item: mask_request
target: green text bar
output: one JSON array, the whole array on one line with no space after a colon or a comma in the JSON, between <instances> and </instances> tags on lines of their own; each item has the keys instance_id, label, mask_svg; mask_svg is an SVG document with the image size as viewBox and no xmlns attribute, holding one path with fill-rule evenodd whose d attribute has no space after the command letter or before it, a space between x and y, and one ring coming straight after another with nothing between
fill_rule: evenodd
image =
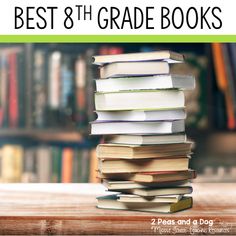
<instances>
[{"instance_id":1,"label":"green text bar","mask_svg":"<svg viewBox=\"0 0 236 236\"><path fill-rule=\"evenodd\" d=\"M0 35L0 42L5 43L23 43L30 42L34 43L53 42L67 42L74 43L72 42L87 43L106 43L139 42L169 42L236 42L236 35Z\"/></svg>"}]
</instances>

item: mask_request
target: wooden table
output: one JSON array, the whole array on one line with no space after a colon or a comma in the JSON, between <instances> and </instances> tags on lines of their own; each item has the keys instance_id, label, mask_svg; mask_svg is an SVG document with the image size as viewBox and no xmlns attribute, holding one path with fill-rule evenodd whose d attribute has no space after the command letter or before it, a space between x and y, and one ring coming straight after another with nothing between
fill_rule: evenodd
<instances>
[{"instance_id":1,"label":"wooden table","mask_svg":"<svg viewBox=\"0 0 236 236\"><path fill-rule=\"evenodd\" d=\"M205 234L222 235L227 234L236 235L236 184L219 184L193 183L194 194L193 192L194 205L192 209L174 214L158 214L138 212L96 209L96 196L105 194L105 190L103 186L99 184L0 184L0 234L87 234L119 234L123 235L140 234L181 234L188 235L194 232L195 235ZM173 220L165 223L171 223L173 225L163 224L163 220ZM209 226L212 222L213 226Z\"/></svg>"}]
</instances>

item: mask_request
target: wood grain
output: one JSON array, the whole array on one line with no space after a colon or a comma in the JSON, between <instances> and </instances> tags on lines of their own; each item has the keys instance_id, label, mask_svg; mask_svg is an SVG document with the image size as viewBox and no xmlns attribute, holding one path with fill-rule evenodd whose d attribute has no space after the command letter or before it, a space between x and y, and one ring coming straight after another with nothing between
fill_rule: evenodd
<instances>
[{"instance_id":1,"label":"wood grain","mask_svg":"<svg viewBox=\"0 0 236 236\"><path fill-rule=\"evenodd\" d=\"M192 209L172 214L158 214L139 212L97 209L95 196L104 195L104 189L99 185L93 184L89 185L79 184L68 185L62 184L17 185L0 185L0 234L10 234L14 235L19 234L44 234L48 235L53 234L61 235L66 234L79 234L83 235L88 234L103 234L107 235L111 234L130 235L171 234L180 234L188 235L192 232L194 235L207 234L213 234L217 231L219 235L229 234L236 235L236 184L222 184L214 183L210 184L202 183L195 183L193 186L194 192L193 194L194 204ZM157 219L175 220L178 224L178 220L191 220L190 225L157 225ZM194 225L192 220L201 220L213 220L213 226L203 225ZM151 225L152 219L156 220L155 224Z\"/></svg>"}]
</instances>

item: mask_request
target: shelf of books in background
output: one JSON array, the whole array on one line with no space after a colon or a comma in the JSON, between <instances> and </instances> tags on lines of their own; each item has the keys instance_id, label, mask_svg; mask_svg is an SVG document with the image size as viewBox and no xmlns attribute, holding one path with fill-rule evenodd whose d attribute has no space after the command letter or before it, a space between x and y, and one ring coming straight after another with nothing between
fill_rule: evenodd
<instances>
[{"instance_id":1,"label":"shelf of books in background","mask_svg":"<svg viewBox=\"0 0 236 236\"><path fill-rule=\"evenodd\" d=\"M0 82L1 86L0 101L0 125L2 128L0 132L1 145L0 160L0 170L1 182L96 182L97 180L95 173L97 162L94 153L94 145L89 136L88 125L88 121L94 119L94 102L93 98L94 88L94 70L91 66L91 58L95 51L92 47L86 47L82 50L75 47L73 51L68 52L64 50L53 49L47 45L39 47L29 44L26 49L24 46L4 47L0 49ZM98 54L108 54L121 53L123 49L120 47L101 47Z\"/></svg>"},{"instance_id":2,"label":"shelf of books in background","mask_svg":"<svg viewBox=\"0 0 236 236\"><path fill-rule=\"evenodd\" d=\"M98 45L84 45L78 44L65 45L39 44L13 45L6 44L0 46L0 85L1 89L0 96L0 139L1 145L12 145L12 139L27 153L28 148L37 149L38 144L44 147L62 149L69 144L82 143L78 149L87 152L95 145L97 141L88 147L87 137L88 131L88 122L94 120L93 103L94 79L96 75L95 68L90 65L91 56L95 53L102 55L117 54L127 51L152 51L158 48L166 48L166 44L146 44ZM204 174L203 179L216 181L214 176L218 175L217 179L223 181L235 181L235 139L234 126L236 118L235 111L235 85L234 81L235 69L235 44L190 45L169 44L174 50L176 46L185 56L185 63L176 65L176 70L184 70L193 74L196 78L196 87L193 91L184 90L187 114L186 123L189 137L198 140L195 150L198 161L193 158L190 163ZM97 164L94 157L90 159L90 169ZM90 181L96 181L94 172L90 173ZM55 73L50 73L52 66L57 68ZM58 88L51 95L52 87ZM34 174L38 164L34 164ZM227 156L227 161L221 158ZM23 163L22 173L25 172ZM224 144L219 146L218 142ZM32 46L32 50L27 49ZM60 88L63 83L63 89ZM83 135L87 136L85 140ZM232 130L229 134L228 130ZM25 158L21 159L25 162Z\"/></svg>"},{"instance_id":3,"label":"shelf of books in background","mask_svg":"<svg viewBox=\"0 0 236 236\"><path fill-rule=\"evenodd\" d=\"M222 44L224 43L213 43L211 46L211 55L213 71L212 77L214 78L212 88L212 121L214 129L214 132L209 133L205 146L208 151L207 156L209 157L202 160L202 165L204 165L203 174L199 176L198 181L203 182L207 180L209 182L235 182L236 178L236 162L235 157L236 151L235 147L236 139L235 128L236 130L236 76L236 44L232 43Z\"/></svg>"},{"instance_id":4,"label":"shelf of books in background","mask_svg":"<svg viewBox=\"0 0 236 236\"><path fill-rule=\"evenodd\" d=\"M193 90L195 85L195 78L183 70L175 69L185 60L181 54L168 51L157 51L157 52L94 56L94 64L100 65L100 79L96 80L95 106L98 116L97 120L91 123L91 134L96 135L103 135L107 138L105 143L97 145L98 169L98 176L109 191L117 192L116 194L99 197L97 206L101 208L164 212L175 212L192 207L192 197L190 196L192 189L190 182L196 175L194 170L189 169L189 161L191 153L192 143L186 140L184 121L186 117L184 92L181 90Z\"/></svg>"}]
</instances>

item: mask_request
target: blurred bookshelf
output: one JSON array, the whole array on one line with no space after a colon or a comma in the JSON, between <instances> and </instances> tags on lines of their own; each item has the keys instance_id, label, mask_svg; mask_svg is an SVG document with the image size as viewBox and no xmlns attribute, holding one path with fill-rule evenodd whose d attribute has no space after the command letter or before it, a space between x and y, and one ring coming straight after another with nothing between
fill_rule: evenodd
<instances>
[{"instance_id":1,"label":"blurred bookshelf","mask_svg":"<svg viewBox=\"0 0 236 236\"><path fill-rule=\"evenodd\" d=\"M98 77L97 68L91 64L91 55L106 54L115 54L144 51L163 50L171 50L185 54L187 65L178 66L180 71L182 69L196 76L196 90L186 93L186 110L188 114L186 125L187 134L195 143L194 154L191 160L193 168L200 174L196 181L205 182L235 182L236 152L236 44L180 43L114 43L110 44L102 43L97 44L77 43L37 43L35 44L0 44L0 162L0 182L97 182L96 175L96 168L95 147L101 141L101 137L93 137L89 135L89 122L96 118L94 114L93 94L95 89L94 79Z\"/></svg>"}]
</instances>

